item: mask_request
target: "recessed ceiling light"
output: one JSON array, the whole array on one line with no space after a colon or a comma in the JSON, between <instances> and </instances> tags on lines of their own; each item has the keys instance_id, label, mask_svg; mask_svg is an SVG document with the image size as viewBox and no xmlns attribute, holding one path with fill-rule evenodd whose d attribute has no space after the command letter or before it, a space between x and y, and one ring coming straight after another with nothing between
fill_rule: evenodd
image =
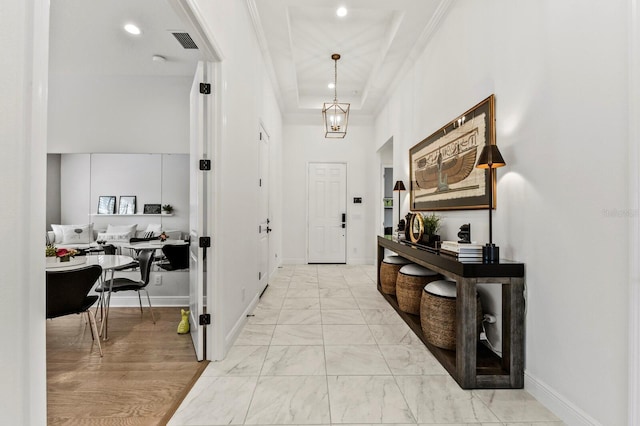
<instances>
[{"instance_id":1,"label":"recessed ceiling light","mask_svg":"<svg viewBox=\"0 0 640 426\"><path fill-rule=\"evenodd\" d=\"M140 28L133 24L126 24L124 27L125 31L126 31L131 34L136 35L142 34Z\"/></svg>"},{"instance_id":2,"label":"recessed ceiling light","mask_svg":"<svg viewBox=\"0 0 640 426\"><path fill-rule=\"evenodd\" d=\"M328 87L329 89L333 89L335 88L335 84L332 82L330 83L328 83Z\"/></svg>"},{"instance_id":3,"label":"recessed ceiling light","mask_svg":"<svg viewBox=\"0 0 640 426\"><path fill-rule=\"evenodd\" d=\"M342 17L346 16L348 12L346 8L347 7L341 6L336 11L336 13L338 17Z\"/></svg>"}]
</instances>

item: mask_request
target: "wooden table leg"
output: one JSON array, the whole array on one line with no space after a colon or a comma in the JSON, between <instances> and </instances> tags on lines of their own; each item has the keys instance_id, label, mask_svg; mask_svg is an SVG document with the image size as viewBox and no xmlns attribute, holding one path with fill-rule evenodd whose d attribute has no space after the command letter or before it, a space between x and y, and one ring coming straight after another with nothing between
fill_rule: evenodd
<instances>
[{"instance_id":1,"label":"wooden table leg","mask_svg":"<svg viewBox=\"0 0 640 426\"><path fill-rule=\"evenodd\" d=\"M524 388L524 379L523 375L524 367L524 278L511 278L509 285L502 284L502 307L503 311L502 315L503 319L502 325L503 329L502 357L503 367L510 374L510 384L512 388Z\"/></svg>"},{"instance_id":2,"label":"wooden table leg","mask_svg":"<svg viewBox=\"0 0 640 426\"><path fill-rule=\"evenodd\" d=\"M458 382L463 389L471 389L476 387L477 341L477 337L476 312L477 308L476 299L476 279L458 277L456 287L457 291L456 298L456 366Z\"/></svg>"},{"instance_id":3,"label":"wooden table leg","mask_svg":"<svg viewBox=\"0 0 640 426\"><path fill-rule=\"evenodd\" d=\"M378 244L377 249L377 287L381 289L380 274L380 270L381 264L384 258L384 249L385 248Z\"/></svg>"}]
</instances>

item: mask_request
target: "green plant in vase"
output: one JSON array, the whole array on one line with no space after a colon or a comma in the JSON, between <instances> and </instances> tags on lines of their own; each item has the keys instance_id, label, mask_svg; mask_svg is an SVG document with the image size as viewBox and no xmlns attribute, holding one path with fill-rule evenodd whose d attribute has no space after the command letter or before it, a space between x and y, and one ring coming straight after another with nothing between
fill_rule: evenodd
<instances>
[{"instance_id":1,"label":"green plant in vase","mask_svg":"<svg viewBox=\"0 0 640 426\"><path fill-rule=\"evenodd\" d=\"M46 247L45 256L48 257L56 257L56 247L53 245L47 245Z\"/></svg>"},{"instance_id":2,"label":"green plant in vase","mask_svg":"<svg viewBox=\"0 0 640 426\"><path fill-rule=\"evenodd\" d=\"M169 204L166 204L162 206L162 209L163 213L167 214L171 214L174 210L173 206Z\"/></svg>"},{"instance_id":3,"label":"green plant in vase","mask_svg":"<svg viewBox=\"0 0 640 426\"><path fill-rule=\"evenodd\" d=\"M426 237L427 241L427 245L431 247L437 247L437 243L440 239L440 237L437 233L440 228L440 223L442 218L434 213L429 214L431 215L423 215L424 229L424 233Z\"/></svg>"}]
</instances>

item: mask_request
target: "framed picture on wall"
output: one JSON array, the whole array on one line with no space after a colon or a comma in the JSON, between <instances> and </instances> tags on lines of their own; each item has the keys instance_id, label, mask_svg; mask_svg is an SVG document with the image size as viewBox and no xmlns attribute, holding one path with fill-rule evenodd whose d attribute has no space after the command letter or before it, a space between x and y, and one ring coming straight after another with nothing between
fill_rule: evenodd
<instances>
[{"instance_id":1,"label":"framed picture on wall","mask_svg":"<svg viewBox=\"0 0 640 426\"><path fill-rule=\"evenodd\" d=\"M115 196L99 196L99 199L97 211L98 214L115 214L116 198Z\"/></svg>"},{"instance_id":2,"label":"framed picture on wall","mask_svg":"<svg viewBox=\"0 0 640 426\"><path fill-rule=\"evenodd\" d=\"M494 95L492 95L456 118L411 148L409 152L410 174L410 210L417 211L483 209L489 208L489 190L495 187L495 178L490 182L488 169L479 169L475 167L479 156L484 146L495 143ZM493 197L493 206L495 209L495 197Z\"/></svg>"},{"instance_id":3,"label":"framed picture on wall","mask_svg":"<svg viewBox=\"0 0 640 426\"><path fill-rule=\"evenodd\" d=\"M146 214L161 214L161 204L144 204L143 213Z\"/></svg>"},{"instance_id":4,"label":"framed picture on wall","mask_svg":"<svg viewBox=\"0 0 640 426\"><path fill-rule=\"evenodd\" d=\"M136 196L120 196L119 207L118 214L136 214Z\"/></svg>"}]
</instances>

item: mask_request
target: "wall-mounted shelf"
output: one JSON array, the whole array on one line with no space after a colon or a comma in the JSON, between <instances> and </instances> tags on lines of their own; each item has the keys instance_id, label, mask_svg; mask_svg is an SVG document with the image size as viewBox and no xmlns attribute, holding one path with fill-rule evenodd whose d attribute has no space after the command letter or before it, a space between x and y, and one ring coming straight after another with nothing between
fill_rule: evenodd
<instances>
[{"instance_id":1,"label":"wall-mounted shelf","mask_svg":"<svg viewBox=\"0 0 640 426\"><path fill-rule=\"evenodd\" d=\"M135 214L99 214L95 213L94 215L93 213L89 215L91 216L108 217L124 217L128 216L129 217L150 216L161 217L161 216L170 217L174 215L172 214L145 214L141 213Z\"/></svg>"}]
</instances>

